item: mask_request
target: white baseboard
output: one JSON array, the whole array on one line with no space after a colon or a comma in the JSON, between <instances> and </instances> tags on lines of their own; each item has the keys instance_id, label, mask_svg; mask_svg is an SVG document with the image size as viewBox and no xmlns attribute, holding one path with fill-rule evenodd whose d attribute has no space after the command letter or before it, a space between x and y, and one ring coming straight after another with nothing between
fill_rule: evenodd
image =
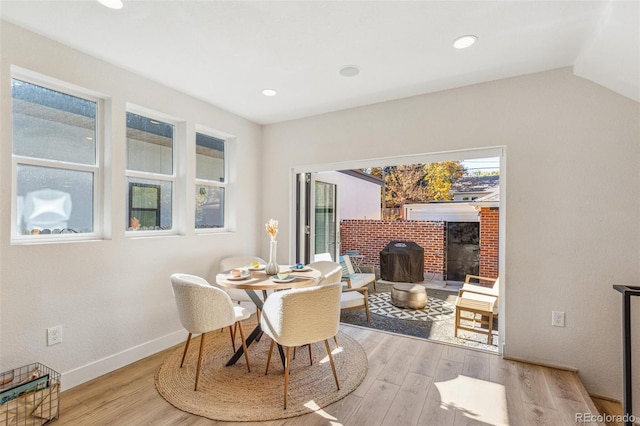
<instances>
[{"instance_id":1,"label":"white baseboard","mask_svg":"<svg viewBox=\"0 0 640 426\"><path fill-rule=\"evenodd\" d=\"M576 373L579 372L577 368L570 366L555 364L544 362L524 358L508 356L504 355L502 359L514 361L527 364L538 365L544 367L562 370L568 371Z\"/></svg>"},{"instance_id":2,"label":"white baseboard","mask_svg":"<svg viewBox=\"0 0 640 426\"><path fill-rule=\"evenodd\" d=\"M61 391L67 390L137 361L185 341L188 334L184 329L150 341L128 349L61 374Z\"/></svg>"}]
</instances>

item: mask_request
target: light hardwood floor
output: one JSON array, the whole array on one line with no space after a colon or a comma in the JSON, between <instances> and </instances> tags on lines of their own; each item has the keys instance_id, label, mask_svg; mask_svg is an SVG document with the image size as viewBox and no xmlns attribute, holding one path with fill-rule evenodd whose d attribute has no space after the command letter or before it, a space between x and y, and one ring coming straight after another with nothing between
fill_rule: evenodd
<instances>
[{"instance_id":1,"label":"light hardwood floor","mask_svg":"<svg viewBox=\"0 0 640 426\"><path fill-rule=\"evenodd\" d=\"M624 410L621 403L619 402L592 396L592 399L599 412L604 415L606 419L611 420L604 423L608 426L623 426L623 422L617 420L624 418Z\"/></svg>"},{"instance_id":2,"label":"light hardwood floor","mask_svg":"<svg viewBox=\"0 0 640 426\"><path fill-rule=\"evenodd\" d=\"M257 423L271 426L288 425L439 425L574 425L576 413L597 413L597 409L587 394L576 373L506 360L496 355L358 327L342 325L341 330L356 339L368 354L369 370L362 384L350 395L316 413L290 419ZM173 425L240 424L217 422L182 412L169 404L156 392L153 375L172 348L61 393L61 418L54 424L65 425Z\"/></svg>"}]
</instances>

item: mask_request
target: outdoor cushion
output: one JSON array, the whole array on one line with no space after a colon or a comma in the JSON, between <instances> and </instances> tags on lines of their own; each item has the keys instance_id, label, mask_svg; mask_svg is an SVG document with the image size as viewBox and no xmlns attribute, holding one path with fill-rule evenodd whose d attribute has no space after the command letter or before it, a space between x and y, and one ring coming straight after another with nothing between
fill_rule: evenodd
<instances>
[{"instance_id":1,"label":"outdoor cushion","mask_svg":"<svg viewBox=\"0 0 640 426\"><path fill-rule=\"evenodd\" d=\"M312 262L309 266L319 271L322 275L318 281L318 285L336 284L340 281L342 285L341 304L341 311L365 308L367 321L371 320L368 305L368 288L366 287L355 289L348 289L348 283L341 278L342 268L338 263L329 261Z\"/></svg>"},{"instance_id":2,"label":"outdoor cushion","mask_svg":"<svg viewBox=\"0 0 640 426\"><path fill-rule=\"evenodd\" d=\"M490 299L482 299L485 301L493 300L494 304L493 314L498 315L499 289L499 278L494 279L471 275L467 275L465 281L465 282L459 292L459 297L464 293L465 297L472 297L471 294L487 296ZM494 283L492 287L483 286L478 284L471 283L469 282L471 278L476 278L485 281L490 281L494 280Z\"/></svg>"},{"instance_id":3,"label":"outdoor cushion","mask_svg":"<svg viewBox=\"0 0 640 426\"><path fill-rule=\"evenodd\" d=\"M361 293L355 292L343 292L341 298L341 309L351 308L356 307L360 307L364 305L364 297Z\"/></svg>"},{"instance_id":4,"label":"outdoor cushion","mask_svg":"<svg viewBox=\"0 0 640 426\"><path fill-rule=\"evenodd\" d=\"M376 277L374 273L356 273L351 263L349 256L345 255L346 256L340 256L340 263L342 267L343 271L342 279L348 280L350 288L359 288L367 285L374 282L374 289L375 287Z\"/></svg>"},{"instance_id":5,"label":"outdoor cushion","mask_svg":"<svg viewBox=\"0 0 640 426\"><path fill-rule=\"evenodd\" d=\"M497 298L496 297L483 294L479 294L472 292L464 291L461 296L459 296L457 300L457 304L462 303L467 307L469 307L480 310L489 311L496 315L497 313L497 305L496 307Z\"/></svg>"},{"instance_id":6,"label":"outdoor cushion","mask_svg":"<svg viewBox=\"0 0 640 426\"><path fill-rule=\"evenodd\" d=\"M365 273L355 273L356 274L347 275L342 278L349 278L351 284L351 288L359 288L367 285L375 281L375 274Z\"/></svg>"}]
</instances>

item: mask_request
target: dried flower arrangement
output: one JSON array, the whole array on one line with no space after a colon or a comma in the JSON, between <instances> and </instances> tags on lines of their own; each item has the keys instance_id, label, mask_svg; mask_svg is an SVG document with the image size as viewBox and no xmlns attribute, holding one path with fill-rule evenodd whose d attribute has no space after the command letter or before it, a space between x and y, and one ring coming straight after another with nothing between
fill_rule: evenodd
<instances>
[{"instance_id":1,"label":"dried flower arrangement","mask_svg":"<svg viewBox=\"0 0 640 426\"><path fill-rule=\"evenodd\" d=\"M265 225L267 233L271 236L271 241L275 241L278 231L278 221L273 219L270 219Z\"/></svg>"}]
</instances>

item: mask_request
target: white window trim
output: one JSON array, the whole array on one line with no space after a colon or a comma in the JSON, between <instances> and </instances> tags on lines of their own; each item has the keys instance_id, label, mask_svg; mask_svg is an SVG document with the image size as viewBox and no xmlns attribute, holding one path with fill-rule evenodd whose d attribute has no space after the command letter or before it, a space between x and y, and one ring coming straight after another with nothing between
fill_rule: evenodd
<instances>
[{"instance_id":1,"label":"white window trim","mask_svg":"<svg viewBox=\"0 0 640 426\"><path fill-rule=\"evenodd\" d=\"M17 66L11 66L11 79L16 79L48 89L90 101L96 103L95 154L95 164L91 165L44 159L13 154L13 136L11 140L12 165L11 202L11 244L33 244L67 242L104 239L104 227L102 211L104 193L103 189L103 179L104 171L103 162L104 104L107 97L94 91L40 74ZM18 165L36 166L89 172L93 172L93 232L86 233L22 235L17 225L17 171ZM13 126L13 113L9 124ZM13 106L13 98L11 94L11 101Z\"/></svg>"},{"instance_id":2,"label":"white window trim","mask_svg":"<svg viewBox=\"0 0 640 426\"><path fill-rule=\"evenodd\" d=\"M200 133L204 135L213 137L224 141L224 183L213 180L194 178L193 189L194 187L194 196L191 201L193 205L193 211L195 215L195 187L200 185L213 187L224 188L224 206L223 210L224 226L220 228L199 228L195 227L195 216L192 219L195 234L216 234L230 232L229 212L231 211L229 202L230 198L229 194L232 189L230 182L230 145L235 141L235 137L228 134L198 125L196 125L194 136L194 144L193 146L194 152L197 147L195 140L195 134ZM197 176L197 169L194 175Z\"/></svg>"},{"instance_id":3,"label":"white window trim","mask_svg":"<svg viewBox=\"0 0 640 426\"><path fill-rule=\"evenodd\" d=\"M129 230L129 219L125 219L125 236L129 238L144 237L170 236L179 234L177 207L177 202L180 192L177 187L178 185L177 170L179 158L179 154L178 144L182 143L179 130L183 121L171 116L140 106L127 103L125 113L131 113L162 122L173 125L172 166L172 175L132 170L125 168L125 183L129 177L150 180L155 180L167 182L171 182L172 193L171 194L171 228L164 230ZM128 196L128 189L125 184L123 195ZM128 163L128 157L124 160Z\"/></svg>"}]
</instances>

